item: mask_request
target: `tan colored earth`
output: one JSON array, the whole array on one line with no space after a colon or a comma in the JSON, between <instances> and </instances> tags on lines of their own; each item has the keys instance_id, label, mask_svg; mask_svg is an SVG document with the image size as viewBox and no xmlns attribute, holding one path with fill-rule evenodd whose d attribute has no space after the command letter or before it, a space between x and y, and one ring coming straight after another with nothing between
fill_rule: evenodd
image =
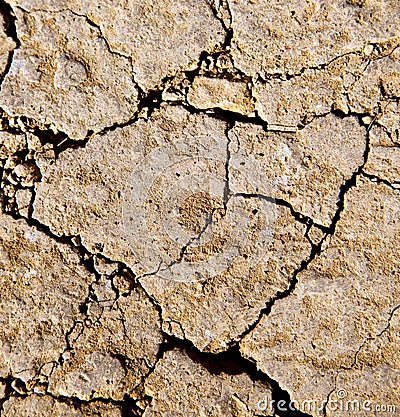
<instances>
[{"instance_id":1,"label":"tan colored earth","mask_svg":"<svg viewBox=\"0 0 400 417\"><path fill-rule=\"evenodd\" d=\"M396 417L400 411L400 5L397 0L300 0L293 2L258 0L114 1L68 0L0 0L0 417L91 417Z\"/></svg>"}]
</instances>

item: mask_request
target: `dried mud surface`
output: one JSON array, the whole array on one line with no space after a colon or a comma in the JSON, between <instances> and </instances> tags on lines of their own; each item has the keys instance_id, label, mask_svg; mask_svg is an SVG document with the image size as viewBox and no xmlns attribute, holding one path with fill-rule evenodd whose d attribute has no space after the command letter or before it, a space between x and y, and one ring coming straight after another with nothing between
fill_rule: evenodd
<instances>
[{"instance_id":1,"label":"dried mud surface","mask_svg":"<svg viewBox=\"0 0 400 417\"><path fill-rule=\"evenodd\" d=\"M0 416L222 417L391 417L400 411L400 70L400 4L395 0L300 0L295 2L227 0L147 1L0 0Z\"/></svg>"}]
</instances>

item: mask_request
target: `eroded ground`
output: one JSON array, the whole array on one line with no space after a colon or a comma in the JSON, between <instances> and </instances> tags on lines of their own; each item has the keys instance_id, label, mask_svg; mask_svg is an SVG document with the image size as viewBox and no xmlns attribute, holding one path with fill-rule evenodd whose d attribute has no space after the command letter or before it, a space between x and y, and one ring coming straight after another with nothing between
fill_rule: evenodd
<instances>
[{"instance_id":1,"label":"eroded ground","mask_svg":"<svg viewBox=\"0 0 400 417\"><path fill-rule=\"evenodd\" d=\"M396 1L225 1L198 0L158 2L148 1L0 0L0 348L0 416L155 416L301 416L326 417L394 416L399 412L400 282L400 4Z\"/></svg>"}]
</instances>

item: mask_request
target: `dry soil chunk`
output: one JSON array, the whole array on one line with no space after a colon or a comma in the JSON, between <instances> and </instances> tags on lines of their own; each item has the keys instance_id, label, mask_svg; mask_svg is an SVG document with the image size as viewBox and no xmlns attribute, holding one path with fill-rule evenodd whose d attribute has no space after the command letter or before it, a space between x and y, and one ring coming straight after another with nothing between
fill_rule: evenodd
<instances>
[{"instance_id":1,"label":"dry soil chunk","mask_svg":"<svg viewBox=\"0 0 400 417\"><path fill-rule=\"evenodd\" d=\"M166 333L191 340L200 350L217 352L224 350L256 321L260 311L277 293L286 289L295 270L300 267L301 262L309 257L310 246L305 237L305 226L295 221L288 209L279 207L276 211L276 218L271 232L274 240L269 240L259 259L250 262L253 246L249 244L227 269L205 280L190 283L168 280L159 275L143 277L140 282L146 289L162 306L163 328ZM249 212L262 210L255 199L249 208ZM210 264L210 269L216 265Z\"/></svg>"},{"instance_id":2,"label":"dry soil chunk","mask_svg":"<svg viewBox=\"0 0 400 417\"><path fill-rule=\"evenodd\" d=\"M299 74L288 79L272 78L265 80L258 79L254 84L253 91L254 96L257 100L256 108L261 117L269 123L271 129L279 130L285 127L290 127L295 130L300 124L305 124L315 116L319 116L329 113L332 109L347 115L350 111L361 114L366 113L373 115L385 111L386 103L379 106L383 100L393 100L398 93L399 73L399 39L367 46L363 49L343 56L318 69L306 69Z\"/></svg>"},{"instance_id":3,"label":"dry soil chunk","mask_svg":"<svg viewBox=\"0 0 400 417\"><path fill-rule=\"evenodd\" d=\"M291 398L300 404L310 399L320 406L332 390L332 399L338 400L342 394L346 401L356 400L360 401L369 400L375 404L380 401L388 404L399 403L398 388L400 370L397 354L399 348L398 327L398 311L394 314L400 303L400 293L398 285L400 274L400 253L398 243L400 236L399 207L399 192L383 184L376 184L360 177L356 187L350 189L346 197L346 206L330 244L320 256L303 272L298 275L299 282L290 296L275 303L270 314L264 317L259 324L241 343L241 349L245 356L256 360L258 367L280 383L281 387L289 392ZM358 416L360 411L333 409L333 405L328 410L330 416ZM322 410L314 407L310 415L322 416Z\"/></svg>"},{"instance_id":4,"label":"dry soil chunk","mask_svg":"<svg viewBox=\"0 0 400 417\"><path fill-rule=\"evenodd\" d=\"M397 1L382 2L373 0L359 2L340 0L332 2L300 0L294 3L264 0L256 1L233 0L229 2L232 13L233 42L232 49L235 62L238 67L250 75L260 74L263 79L269 74L296 73L303 69L317 66L353 50L362 48L368 41L377 42L399 36L400 26L398 19L392 19L400 13L400 7Z\"/></svg>"},{"instance_id":5,"label":"dry soil chunk","mask_svg":"<svg viewBox=\"0 0 400 417\"><path fill-rule=\"evenodd\" d=\"M171 415L177 416L202 416L247 417L259 415L260 410L257 406L265 402L270 405L271 397L270 387L262 382L254 381L247 375L239 373L233 375L222 372L214 373L193 360L185 353L175 349L166 353L158 363L154 371L146 382L145 393L153 398L144 413L144 417L151 417Z\"/></svg>"},{"instance_id":6,"label":"dry soil chunk","mask_svg":"<svg viewBox=\"0 0 400 417\"><path fill-rule=\"evenodd\" d=\"M121 413L120 409L114 406L106 404L93 402L89 404L81 404L79 407L71 404L67 401L60 402L49 396L32 395L24 398L12 397L4 403L2 415L5 417L12 417L16 416L23 417L40 417L44 416L49 417L81 417L85 416L108 417L121 417Z\"/></svg>"},{"instance_id":7,"label":"dry soil chunk","mask_svg":"<svg viewBox=\"0 0 400 417\"><path fill-rule=\"evenodd\" d=\"M332 108L345 114L349 113L348 100L345 94L347 90L356 80L356 75L365 67L368 57L354 53L336 60L324 68L318 69L306 69L303 73L289 79L272 78L265 81L259 80L254 84L253 93L257 100L256 108L260 116L269 123L269 128L279 130L285 127L290 127L295 131L299 125L308 123L314 116L321 116L330 112Z\"/></svg>"},{"instance_id":8,"label":"dry soil chunk","mask_svg":"<svg viewBox=\"0 0 400 417\"><path fill-rule=\"evenodd\" d=\"M9 374L17 376L28 384L37 373L42 365L57 361L65 347L65 335L70 329L79 312L79 305L86 299L89 283L94 279L80 263L79 256L66 246L58 243L41 232L26 225L24 221L16 221L3 214L0 218L0 313L2 331L0 335L0 375L6 378Z\"/></svg>"},{"instance_id":9,"label":"dry soil chunk","mask_svg":"<svg viewBox=\"0 0 400 417\"><path fill-rule=\"evenodd\" d=\"M107 44L96 27L89 25L85 18L68 11L57 13L38 12L26 14L18 11L16 23L21 46L15 53L10 70L3 83L0 99L0 105L11 115L23 115L37 120L67 134L74 139L83 139L88 131L98 131L107 126L127 120L133 116L137 107L137 91L132 78L132 70L129 59L110 52Z\"/></svg>"},{"instance_id":10,"label":"dry soil chunk","mask_svg":"<svg viewBox=\"0 0 400 417\"><path fill-rule=\"evenodd\" d=\"M108 0L95 4L90 0L79 1L75 0L49 0L43 1L33 0L18 0L10 2L15 5L19 5L28 10L41 9L56 11L67 8L87 17L101 28L102 33L113 51L131 57L135 79L145 90L155 88L166 77L174 74L179 70L192 70L197 67L200 56L203 51L212 51L224 41L225 33L220 22L213 14L211 7L206 1L192 0L183 1L173 0L160 2L131 0L120 2Z\"/></svg>"},{"instance_id":11,"label":"dry soil chunk","mask_svg":"<svg viewBox=\"0 0 400 417\"><path fill-rule=\"evenodd\" d=\"M363 170L367 173L379 177L379 178L387 181L397 188L400 187L400 148L395 146L391 147L374 147L371 148L368 158L368 161Z\"/></svg>"},{"instance_id":12,"label":"dry soil chunk","mask_svg":"<svg viewBox=\"0 0 400 417\"><path fill-rule=\"evenodd\" d=\"M223 350L255 321L261 308L279 291L285 289L293 272L309 255L310 245L304 237L306 226L295 221L288 209L275 206L273 202L255 198L249 199L234 195L235 191L248 190L255 192L266 183L265 174L253 158L237 153L229 162L230 179L227 191L226 167L228 144L225 122L199 114L191 114L176 105L156 111L149 120L140 120L134 125L92 138L84 149L66 150L53 165L44 161L41 165L42 181L37 187L33 216L59 234L80 234L85 246L92 252L102 251L108 258L126 262L137 275L143 274L142 284L163 307L164 330L179 337L185 334L201 349ZM228 190L231 198L226 200Z\"/></svg>"},{"instance_id":13,"label":"dry soil chunk","mask_svg":"<svg viewBox=\"0 0 400 417\"><path fill-rule=\"evenodd\" d=\"M95 284L92 288L97 288L96 297L98 302L89 303L87 319L78 323L71 334L70 339L71 349L66 353L62 366L57 366L49 378L49 392L58 396L77 397L83 400L89 400L93 398L113 398L117 400L123 400L126 393L135 396L134 389L140 384L149 371L155 364L159 345L162 341L161 326L158 313L141 288L136 288L129 294L116 300L116 294L110 289L110 280L104 280Z\"/></svg>"},{"instance_id":14,"label":"dry soil chunk","mask_svg":"<svg viewBox=\"0 0 400 417\"><path fill-rule=\"evenodd\" d=\"M9 61L9 54L16 46L15 42L6 34L5 29L5 24L3 16L0 13L0 84L1 86L2 77L6 71L7 65Z\"/></svg>"},{"instance_id":15,"label":"dry soil chunk","mask_svg":"<svg viewBox=\"0 0 400 417\"><path fill-rule=\"evenodd\" d=\"M227 142L225 134L226 123L203 115L193 115L181 108L170 106L155 112L149 120L142 119L130 126L93 137L83 149L69 149L60 155L56 162L44 160L40 162L42 181L38 184L33 216L51 227L56 234L81 235L84 246L94 253L101 251L111 260L124 260L138 273L155 271L161 262L166 265L179 257L181 245L174 245L168 255L164 255L158 250L152 249L159 238L166 239L164 228L153 234L152 220L159 215L151 194L158 193L157 188L164 180L170 201L163 203L165 209L181 187L191 186L185 182L179 183L180 168L186 177L197 161L200 165L195 172L200 172L211 161L208 170L221 182L217 175L224 176ZM181 240L187 242L191 235L185 234Z\"/></svg>"},{"instance_id":16,"label":"dry soil chunk","mask_svg":"<svg viewBox=\"0 0 400 417\"><path fill-rule=\"evenodd\" d=\"M313 116L326 114L330 112L332 105L336 99L341 101L340 89L341 85L341 81L325 72L320 71L308 70L300 77L284 81L276 79L272 79L262 83L256 83L252 91L257 100L256 107L261 118L267 121L270 129L279 130L283 130L290 127L292 131L296 131L298 126L304 121Z\"/></svg>"},{"instance_id":17,"label":"dry soil chunk","mask_svg":"<svg viewBox=\"0 0 400 417\"><path fill-rule=\"evenodd\" d=\"M6 159L10 156L22 150L26 147L26 140L24 135L15 135L4 131L0 131L0 159Z\"/></svg>"},{"instance_id":18,"label":"dry soil chunk","mask_svg":"<svg viewBox=\"0 0 400 417\"><path fill-rule=\"evenodd\" d=\"M249 90L245 83L230 81L223 79L204 77L197 77L194 81L188 93L188 102L195 107L202 109L220 108L224 110L227 110L246 115L251 113L254 109L253 101Z\"/></svg>"},{"instance_id":19,"label":"dry soil chunk","mask_svg":"<svg viewBox=\"0 0 400 417\"><path fill-rule=\"evenodd\" d=\"M231 155L240 152L254 156L266 175L262 185L258 192L268 196L271 191L272 197L284 199L292 204L296 211L300 212L310 217L316 222L325 226L329 226L336 211L340 188L343 184L362 163L365 144L366 131L359 124L355 117L342 119L330 114L325 117L315 119L303 129L296 133L266 132L259 126L240 124L229 133L232 140L230 147ZM242 192L250 192L243 188Z\"/></svg>"}]
</instances>

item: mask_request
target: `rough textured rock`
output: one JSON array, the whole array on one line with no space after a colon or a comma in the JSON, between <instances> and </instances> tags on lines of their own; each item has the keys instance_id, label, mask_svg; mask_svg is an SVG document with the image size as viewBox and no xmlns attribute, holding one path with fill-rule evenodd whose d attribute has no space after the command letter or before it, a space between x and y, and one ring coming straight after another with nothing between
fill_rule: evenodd
<instances>
[{"instance_id":1,"label":"rough textured rock","mask_svg":"<svg viewBox=\"0 0 400 417\"><path fill-rule=\"evenodd\" d=\"M202 109L219 108L246 115L251 113L254 109L254 104L249 90L245 83L241 82L229 81L225 79L198 77L194 81L188 95L188 102L197 108Z\"/></svg>"},{"instance_id":2,"label":"rough textured rock","mask_svg":"<svg viewBox=\"0 0 400 417\"><path fill-rule=\"evenodd\" d=\"M301 0L293 4L282 3L278 0L272 1L265 0L248 2L243 0L233 0L229 2L232 15L233 40L232 47L233 57L238 68L250 75L258 74L263 78L275 74L291 74L300 72L305 68L317 67L358 48L363 48L366 44L385 40L399 36L400 28L399 22L391 17L400 13L399 4L395 1L347 1L343 0L327 3L318 0L314 1Z\"/></svg>"},{"instance_id":3,"label":"rough textured rock","mask_svg":"<svg viewBox=\"0 0 400 417\"><path fill-rule=\"evenodd\" d=\"M10 375L17 375L28 386L41 373L42 367L57 362L66 347L65 335L72 326L79 313L79 306L86 298L89 284L95 279L80 263L79 255L73 252L67 245L58 243L40 231L26 225L23 220L14 221L10 216L1 215L0 233L1 262L0 266L1 292L0 303L2 330L0 337L0 375L5 378Z\"/></svg>"},{"instance_id":4,"label":"rough textured rock","mask_svg":"<svg viewBox=\"0 0 400 417\"><path fill-rule=\"evenodd\" d=\"M80 234L85 246L95 252L100 251L113 260L126 262L136 274L144 274L141 283L163 307L164 330L180 337L185 334L201 349L222 350L242 333L257 319L259 311L277 292L285 289L293 273L310 254L310 246L305 237L306 226L296 222L287 208L277 208L274 203L255 198L247 199L236 194L243 192L258 192L262 184L266 186L265 175L251 158L247 157L247 165L242 165L243 155L238 151L228 163L230 174L229 184L231 196L224 207L226 188L226 167L228 140L225 134L226 123L200 115L191 115L180 107L167 107L153 114L150 124L144 120L132 126L93 138L84 149L64 152L55 164L39 165L43 178L36 191L34 217L51 228L55 233ZM114 165L103 165L104 160L114 161Z\"/></svg>"},{"instance_id":5,"label":"rough textured rock","mask_svg":"<svg viewBox=\"0 0 400 417\"><path fill-rule=\"evenodd\" d=\"M296 133L266 132L259 126L250 126L246 124L240 124L229 133L232 141L230 148L233 156L237 151L254 156L266 176L258 192L265 195L286 200L292 204L295 210L309 216L316 222L325 226L329 226L336 211L341 187L362 164L366 145L366 130L360 126L356 118L352 117L341 119L330 114L325 117L315 119L303 129ZM251 190L242 190L248 194Z\"/></svg>"},{"instance_id":6,"label":"rough textured rock","mask_svg":"<svg viewBox=\"0 0 400 417\"><path fill-rule=\"evenodd\" d=\"M10 56L9 55L11 51L13 51L16 46L15 42L6 33L6 28L4 18L0 12L0 85L1 87L2 78L6 71L7 65L8 65Z\"/></svg>"},{"instance_id":7,"label":"rough textured rock","mask_svg":"<svg viewBox=\"0 0 400 417\"><path fill-rule=\"evenodd\" d=\"M169 0L165 2L129 0L0 0L0 347L0 416L233 416L392 417L400 410L399 316L400 160L400 5L398 0L299 0L292 2L257 0Z\"/></svg>"},{"instance_id":8,"label":"rough textured rock","mask_svg":"<svg viewBox=\"0 0 400 417\"><path fill-rule=\"evenodd\" d=\"M122 416L121 412L118 407L100 403L92 403L89 405L73 405L65 401L60 401L48 396L33 395L25 398L20 398L14 397L6 401L4 405L2 414L6 417L16 416L17 415L21 417L39 417L43 416L52 417L74 417L93 416L116 417Z\"/></svg>"},{"instance_id":9,"label":"rough textured rock","mask_svg":"<svg viewBox=\"0 0 400 417\"><path fill-rule=\"evenodd\" d=\"M200 54L204 51L211 52L224 42L225 34L220 22L214 16L211 8L206 1L191 0L184 2L173 0L166 2L140 1L130 0L116 3L110 0L105 1L98 5L93 4L90 0L79 1L61 0L54 1L50 0L43 1L31 0L14 0L10 3L28 10L44 10L57 11L68 9L87 17L97 26L101 28L101 32L113 51L124 56L130 57L136 81L146 90L156 87L165 77L174 75L177 70L194 70L197 66Z\"/></svg>"},{"instance_id":10,"label":"rough textured rock","mask_svg":"<svg viewBox=\"0 0 400 417\"><path fill-rule=\"evenodd\" d=\"M0 105L11 115L22 115L30 117L50 126L55 130L64 132L74 139L83 139L89 131L99 131L108 126L126 121L134 116L137 105L137 89L132 77L132 70L129 59L122 56L111 53L106 41L102 38L99 29L88 24L85 18L68 11L63 11L58 13L40 12L25 14L18 11L17 28L21 45L15 52L11 67L3 83L0 98Z\"/></svg>"},{"instance_id":11,"label":"rough textured rock","mask_svg":"<svg viewBox=\"0 0 400 417\"><path fill-rule=\"evenodd\" d=\"M264 316L260 323L241 343L241 349L244 355L257 361L257 365L275 380L280 381L281 387L289 392L291 398L299 403L314 399L319 406L333 394L347 401L359 401L368 400L372 403L398 404L398 394L394 388L399 382L398 360L393 355L398 345L398 310L400 295L397 280L400 272L398 239L400 234L399 215L399 192L383 184L372 184L368 180L359 178L357 185L346 194L345 208L334 235L322 254L307 270L298 275L299 282L290 297L277 302L268 316ZM360 411L335 410L328 404L328 416L357 416ZM313 408L311 416L323 416L322 409ZM384 351L378 348L385 345Z\"/></svg>"},{"instance_id":12,"label":"rough textured rock","mask_svg":"<svg viewBox=\"0 0 400 417\"><path fill-rule=\"evenodd\" d=\"M152 375L148 378L145 388L146 394L152 397L151 402L144 412L144 417L169 415L180 416L210 416L223 415L229 417L248 417L258 415L259 410L258 405L265 401L269 404L271 400L271 392L269 386L260 382L251 380L248 375L240 374L215 373L192 360L188 355L178 350L174 350L166 353L158 363Z\"/></svg>"}]
</instances>

